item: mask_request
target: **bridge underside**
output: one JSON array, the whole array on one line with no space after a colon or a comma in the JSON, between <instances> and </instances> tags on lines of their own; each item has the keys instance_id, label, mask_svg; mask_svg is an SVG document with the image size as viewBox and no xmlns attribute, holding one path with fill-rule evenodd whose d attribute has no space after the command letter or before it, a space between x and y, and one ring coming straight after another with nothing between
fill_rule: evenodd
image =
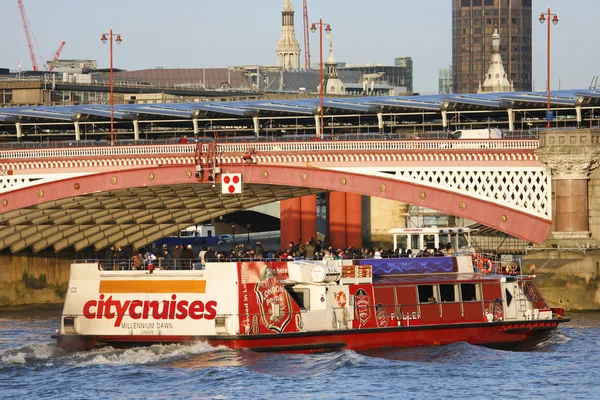
<instances>
[{"instance_id":1,"label":"bridge underside","mask_svg":"<svg viewBox=\"0 0 600 400\"><path fill-rule=\"evenodd\" d=\"M3 194L0 206L0 249L10 248L13 253L29 247L35 252L51 247L58 251L71 247L78 251L91 247L99 250L114 243L125 246L130 245L139 248L160 238L177 232L182 228L230 213L259 205L325 191L342 191L389 199L429 208L475 221L526 240L537 243L546 239L551 222L493 202L463 195L428 186L385 178L308 167L240 164L223 167L223 172L239 172L243 174L244 187L241 195L221 194L220 176L215 183L208 180L208 173L204 172L200 178L195 178L193 166L156 166L81 176L60 181L26 187Z\"/></svg>"}]
</instances>

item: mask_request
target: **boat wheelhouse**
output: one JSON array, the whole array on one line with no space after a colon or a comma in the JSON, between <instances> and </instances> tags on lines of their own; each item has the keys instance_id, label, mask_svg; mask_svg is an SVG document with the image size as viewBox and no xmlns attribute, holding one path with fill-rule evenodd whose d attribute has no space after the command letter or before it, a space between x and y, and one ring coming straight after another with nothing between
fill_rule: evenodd
<instances>
[{"instance_id":1,"label":"boat wheelhouse","mask_svg":"<svg viewBox=\"0 0 600 400\"><path fill-rule=\"evenodd\" d=\"M474 230L473 229L461 227L425 227L421 228L395 228L388 231L393 237L393 249L406 252L410 251L413 256L426 249L431 251L445 249L448 245L457 253L466 253L470 254L475 251L471 243L470 233Z\"/></svg>"}]
</instances>

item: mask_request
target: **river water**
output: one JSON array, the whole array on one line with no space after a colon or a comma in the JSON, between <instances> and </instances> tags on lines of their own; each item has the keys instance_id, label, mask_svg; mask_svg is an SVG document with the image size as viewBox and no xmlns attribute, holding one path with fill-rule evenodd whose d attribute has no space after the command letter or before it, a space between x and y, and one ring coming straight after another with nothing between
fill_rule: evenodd
<instances>
[{"instance_id":1,"label":"river water","mask_svg":"<svg viewBox=\"0 0 600 400\"><path fill-rule=\"evenodd\" d=\"M280 398L323 399L373 398L378 399L479 399L500 398L523 399L600 399L600 313L570 313L571 321L560 326L558 331L532 351L518 352L494 350L462 343L438 347L425 347L357 353L352 351L310 355L270 354L214 348L202 343L186 346L176 345L120 350L108 348L86 352L66 353L58 349L49 336L59 327L60 308L42 308L35 311L0 312L0 399L189 399L276 399Z\"/></svg>"}]
</instances>

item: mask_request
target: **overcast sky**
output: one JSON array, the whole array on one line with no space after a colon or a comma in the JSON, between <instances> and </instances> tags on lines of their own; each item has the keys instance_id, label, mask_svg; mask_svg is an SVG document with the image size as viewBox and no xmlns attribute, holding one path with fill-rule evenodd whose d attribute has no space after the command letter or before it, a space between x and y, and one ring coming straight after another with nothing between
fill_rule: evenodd
<instances>
[{"instance_id":1,"label":"overcast sky","mask_svg":"<svg viewBox=\"0 0 600 400\"><path fill-rule=\"evenodd\" d=\"M276 63L275 49L280 36L282 0L101 0L23 0L37 46L38 59L49 59L62 41L67 42L60 58L96 59L101 67L109 66L109 46L100 42L101 34L111 28L122 35L123 43L114 50L115 67L131 70L157 67L180 68L223 67L248 64L272 65ZM309 0L309 22L318 21L319 16L332 25L335 59L349 63L378 63L393 65L395 56L411 56L414 63L414 91L424 93L437 92L437 71L451 65L451 0ZM587 89L594 75L600 75L600 51L597 40L600 33L600 0L533 0L533 74L535 90L545 90L547 27L536 22L540 13L550 6L561 22L551 28L552 42L552 89ZM25 69L32 69L16 0L0 0L0 13L4 35L2 41L0 67L16 70L22 61ZM302 0L292 0L295 10L296 36L303 49ZM319 35L310 33L312 63L318 62Z\"/></svg>"}]
</instances>

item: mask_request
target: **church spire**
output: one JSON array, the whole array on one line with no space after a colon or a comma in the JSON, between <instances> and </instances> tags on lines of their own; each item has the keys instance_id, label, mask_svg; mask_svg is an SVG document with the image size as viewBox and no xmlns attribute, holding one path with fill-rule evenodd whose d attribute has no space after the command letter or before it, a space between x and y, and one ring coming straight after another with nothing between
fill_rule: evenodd
<instances>
[{"instance_id":1,"label":"church spire","mask_svg":"<svg viewBox=\"0 0 600 400\"><path fill-rule=\"evenodd\" d=\"M500 37L497 26L496 28L495 26L492 37L492 54L488 71L485 77L484 82L479 85L478 93L495 92L505 92L514 91L514 85L509 81L503 66L500 51Z\"/></svg>"},{"instance_id":2,"label":"church spire","mask_svg":"<svg viewBox=\"0 0 600 400\"><path fill-rule=\"evenodd\" d=\"M277 66L281 66L285 69L300 69L300 46L295 36L294 21L294 12L291 0L285 0L282 12L282 30L280 39L276 49L277 59Z\"/></svg>"}]
</instances>

